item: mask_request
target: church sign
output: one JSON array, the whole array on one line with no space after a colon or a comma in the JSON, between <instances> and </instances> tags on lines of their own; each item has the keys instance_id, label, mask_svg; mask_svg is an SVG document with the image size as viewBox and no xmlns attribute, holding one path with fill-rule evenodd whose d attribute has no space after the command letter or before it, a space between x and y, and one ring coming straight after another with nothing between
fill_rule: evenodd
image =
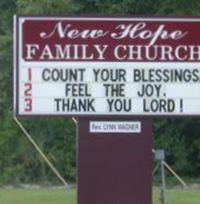
<instances>
[{"instance_id":1,"label":"church sign","mask_svg":"<svg viewBox=\"0 0 200 204\"><path fill-rule=\"evenodd\" d=\"M16 115L64 115L68 116L77 115L157 115L200 115L200 109L200 40L199 36L200 30L200 20L195 18L142 18L83 17L59 17L15 16L14 35L14 77L15 81L14 91L15 95L14 100L15 111Z\"/></svg>"}]
</instances>

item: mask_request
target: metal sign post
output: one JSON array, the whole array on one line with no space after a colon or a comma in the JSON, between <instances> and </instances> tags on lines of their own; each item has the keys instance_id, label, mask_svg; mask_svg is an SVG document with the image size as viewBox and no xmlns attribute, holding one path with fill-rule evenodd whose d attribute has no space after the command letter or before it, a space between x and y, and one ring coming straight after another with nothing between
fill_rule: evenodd
<instances>
[{"instance_id":1,"label":"metal sign post","mask_svg":"<svg viewBox=\"0 0 200 204\"><path fill-rule=\"evenodd\" d=\"M161 182L162 180L161 194L162 204L167 204L166 188L165 175L165 171L164 167L163 160L160 161L161 169Z\"/></svg>"},{"instance_id":2,"label":"metal sign post","mask_svg":"<svg viewBox=\"0 0 200 204\"><path fill-rule=\"evenodd\" d=\"M156 150L155 153L155 159L158 160L159 160L161 169L161 194L160 201L161 199L161 204L167 204L166 188L165 173L164 161L165 159L165 154L164 150Z\"/></svg>"}]
</instances>

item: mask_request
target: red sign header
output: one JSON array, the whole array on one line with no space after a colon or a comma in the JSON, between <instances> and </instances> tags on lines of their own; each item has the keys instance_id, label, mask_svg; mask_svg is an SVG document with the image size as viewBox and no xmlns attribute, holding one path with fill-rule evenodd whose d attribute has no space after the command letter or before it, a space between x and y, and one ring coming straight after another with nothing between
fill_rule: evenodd
<instances>
[{"instance_id":1,"label":"red sign header","mask_svg":"<svg viewBox=\"0 0 200 204\"><path fill-rule=\"evenodd\" d=\"M99 61L138 62L149 62L153 61L162 62L200 62L200 39L198 34L200 33L200 22L190 19L174 19L150 18L66 18L41 18L28 18L22 23L23 35L23 41L22 45L23 53L23 59L26 61Z\"/></svg>"}]
</instances>

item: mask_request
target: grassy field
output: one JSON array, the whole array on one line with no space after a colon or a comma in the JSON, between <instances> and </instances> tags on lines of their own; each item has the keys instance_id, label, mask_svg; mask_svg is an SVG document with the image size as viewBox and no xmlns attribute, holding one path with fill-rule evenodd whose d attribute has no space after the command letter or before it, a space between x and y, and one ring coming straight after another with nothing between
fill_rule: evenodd
<instances>
[{"instance_id":1,"label":"grassy field","mask_svg":"<svg viewBox=\"0 0 200 204\"><path fill-rule=\"evenodd\" d=\"M0 189L0 204L76 204L76 190L72 189L68 190L62 189L47 189L43 188L41 189ZM186 190L178 189L180 190L174 189L172 190L168 190L167 192L168 200L168 204L196 204L200 203L200 190ZM158 191L154 191L154 200L153 204L159 204L159 203L158 199L159 195Z\"/></svg>"}]
</instances>

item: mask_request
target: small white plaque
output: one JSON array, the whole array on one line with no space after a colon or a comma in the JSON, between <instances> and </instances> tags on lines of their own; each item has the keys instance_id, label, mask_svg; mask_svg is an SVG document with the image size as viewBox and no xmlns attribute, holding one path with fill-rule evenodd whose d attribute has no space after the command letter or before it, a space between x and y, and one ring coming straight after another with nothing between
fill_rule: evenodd
<instances>
[{"instance_id":1,"label":"small white plaque","mask_svg":"<svg viewBox=\"0 0 200 204\"><path fill-rule=\"evenodd\" d=\"M90 124L90 132L93 133L140 133L141 131L141 122L137 121L91 121Z\"/></svg>"}]
</instances>

